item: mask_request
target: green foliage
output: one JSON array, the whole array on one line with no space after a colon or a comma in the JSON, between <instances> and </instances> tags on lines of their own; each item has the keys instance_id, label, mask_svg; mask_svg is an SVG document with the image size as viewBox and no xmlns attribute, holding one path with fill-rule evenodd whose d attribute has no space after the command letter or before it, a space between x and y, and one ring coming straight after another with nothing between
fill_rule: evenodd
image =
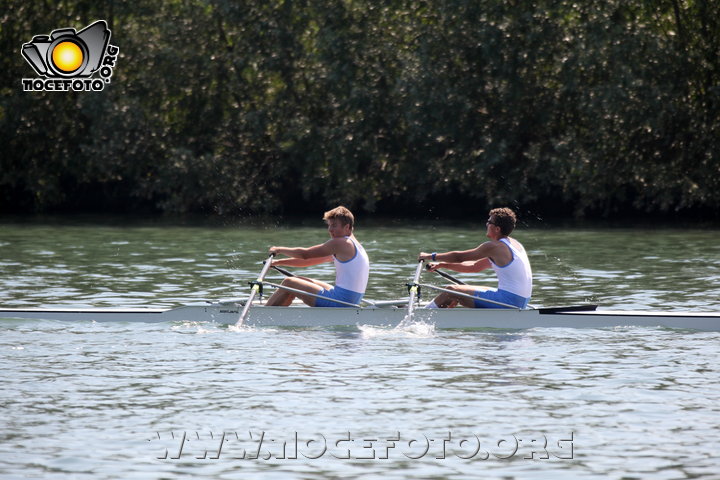
<instances>
[{"instance_id":1,"label":"green foliage","mask_svg":"<svg viewBox=\"0 0 720 480\"><path fill-rule=\"evenodd\" d=\"M451 1L271 0L264 2L208 0L113 2L65 1L47 11L18 0L0 0L0 61L0 211L149 208L168 212L261 213L331 206L339 203L373 212L423 202L438 206L464 200L485 205L510 204L570 208L577 214L608 215L623 208L647 212L720 207L720 62L720 4L690 0L519 1L505 0ZM20 79L35 75L19 54L22 43L60 27L82 28L98 18L108 20L120 57L111 82L102 93L22 92Z\"/></svg>"}]
</instances>

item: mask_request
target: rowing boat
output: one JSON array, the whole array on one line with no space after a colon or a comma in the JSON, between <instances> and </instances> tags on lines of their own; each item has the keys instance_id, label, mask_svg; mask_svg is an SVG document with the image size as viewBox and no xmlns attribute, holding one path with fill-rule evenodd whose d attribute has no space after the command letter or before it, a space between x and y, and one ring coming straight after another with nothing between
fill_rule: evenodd
<instances>
[{"instance_id":1,"label":"rowing boat","mask_svg":"<svg viewBox=\"0 0 720 480\"><path fill-rule=\"evenodd\" d=\"M706 331L720 331L720 313L674 312L656 312L600 310L594 304L570 307L534 308L521 310L501 309L469 309L465 308L443 309L416 309L412 321L435 324L436 328L478 328L523 329L553 327L570 328L602 328L624 326L660 327ZM106 309L96 308L84 309L62 308L0 308L0 318L17 319L39 319L65 321L124 322L212 322L220 324L234 324L238 321L244 302L238 301L188 305L175 308L159 309ZM318 308L303 306L277 307L253 305L244 324L250 326L320 327L368 325L394 327L401 323L408 311L400 301L359 308Z\"/></svg>"}]
</instances>

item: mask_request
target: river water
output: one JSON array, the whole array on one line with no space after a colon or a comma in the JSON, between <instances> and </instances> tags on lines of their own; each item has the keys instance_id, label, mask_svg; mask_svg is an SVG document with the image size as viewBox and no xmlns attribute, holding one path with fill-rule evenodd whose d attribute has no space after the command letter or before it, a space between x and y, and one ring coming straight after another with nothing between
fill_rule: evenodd
<instances>
[{"instance_id":1,"label":"river water","mask_svg":"<svg viewBox=\"0 0 720 480\"><path fill-rule=\"evenodd\" d=\"M206 323L115 324L4 320L0 320L0 478L91 479L219 478L470 478L665 479L720 478L720 334L654 328L491 330L439 330L425 324L399 330L363 327L312 329L268 328L235 329ZM81 222L52 218L41 220L0 220L0 304L7 306L166 306L244 296L270 245L311 245L327 239L322 223L219 226L127 221ZM549 228L520 228L514 236L526 245L534 270L534 305L597 303L606 308L717 311L720 297L720 245L716 228ZM471 248L484 240L483 224L442 225L387 222L357 228L373 264L367 298L387 299L405 296L418 252ZM493 273L458 276L477 284L494 285ZM332 267L303 268L302 273L331 280Z\"/></svg>"}]
</instances>

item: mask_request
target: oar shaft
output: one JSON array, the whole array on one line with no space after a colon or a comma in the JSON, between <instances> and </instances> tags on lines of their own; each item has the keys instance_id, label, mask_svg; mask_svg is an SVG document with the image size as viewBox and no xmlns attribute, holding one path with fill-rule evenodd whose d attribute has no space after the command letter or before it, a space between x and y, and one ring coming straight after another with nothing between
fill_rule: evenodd
<instances>
[{"instance_id":1,"label":"oar shaft","mask_svg":"<svg viewBox=\"0 0 720 480\"><path fill-rule=\"evenodd\" d=\"M423 266L424 260L419 260L414 277L413 282L410 286L410 293L408 301L408 309L407 318L409 321L412 317L416 301L418 296L419 290L419 281Z\"/></svg>"},{"instance_id":2,"label":"oar shaft","mask_svg":"<svg viewBox=\"0 0 720 480\"><path fill-rule=\"evenodd\" d=\"M458 285L466 285L466 283L447 273L438 269L434 270L434 272L438 274L444 278Z\"/></svg>"},{"instance_id":3,"label":"oar shaft","mask_svg":"<svg viewBox=\"0 0 720 480\"><path fill-rule=\"evenodd\" d=\"M249 296L244 306L240 316L236 325L241 327L248 314L251 305L256 295L260 289L260 285L272 264L272 260L275 254L271 253L265 262L259 276L256 281L253 285Z\"/></svg>"},{"instance_id":4,"label":"oar shaft","mask_svg":"<svg viewBox=\"0 0 720 480\"><path fill-rule=\"evenodd\" d=\"M292 277L296 276L296 275L289 271L280 267L273 265L272 268L279 272L287 277Z\"/></svg>"}]
</instances>

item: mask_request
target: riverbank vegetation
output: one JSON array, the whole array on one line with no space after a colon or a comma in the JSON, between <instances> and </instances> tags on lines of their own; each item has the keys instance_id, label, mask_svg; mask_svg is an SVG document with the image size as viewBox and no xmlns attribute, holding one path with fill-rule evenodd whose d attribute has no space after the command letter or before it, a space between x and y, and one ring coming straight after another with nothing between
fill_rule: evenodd
<instances>
[{"instance_id":1,"label":"riverbank vegetation","mask_svg":"<svg viewBox=\"0 0 720 480\"><path fill-rule=\"evenodd\" d=\"M0 34L0 212L135 210L233 215L316 210L342 203L362 211L383 213L430 208L437 214L456 204L523 206L537 211L560 210L588 217L607 217L622 211L649 213L675 212L695 208L711 213L720 210L720 3L689 0L518 1L510 0L444 1L273 0L257 1L210 0L109 2L68 0L51 7L15 0L3 0ZM20 54L22 44L60 27L83 28L98 19L107 20L120 55L111 81L102 92L22 92L21 79L36 76Z\"/></svg>"}]
</instances>

